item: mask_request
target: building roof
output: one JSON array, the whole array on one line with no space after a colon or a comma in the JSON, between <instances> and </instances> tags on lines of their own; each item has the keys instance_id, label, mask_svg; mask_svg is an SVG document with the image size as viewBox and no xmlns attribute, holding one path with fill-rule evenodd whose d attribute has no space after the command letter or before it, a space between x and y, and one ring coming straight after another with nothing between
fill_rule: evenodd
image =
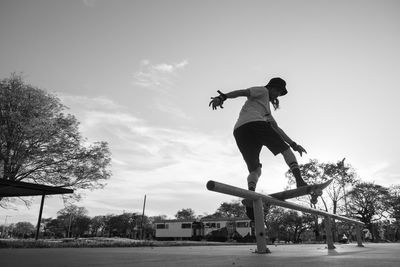
<instances>
[{"instance_id":1,"label":"building roof","mask_svg":"<svg viewBox=\"0 0 400 267\"><path fill-rule=\"evenodd\" d=\"M204 222L221 221L236 221L247 220L251 220L248 218L241 218L237 217L229 218L224 217L226 218L220 217L222 218L202 218L201 221Z\"/></svg>"},{"instance_id":2,"label":"building roof","mask_svg":"<svg viewBox=\"0 0 400 267\"><path fill-rule=\"evenodd\" d=\"M168 223L177 222L188 223L192 223L196 221L197 221L199 220L191 219L193 220L185 219L187 220L183 219L179 219L181 220L175 219L166 219L164 220L158 220L153 222L156 223Z\"/></svg>"},{"instance_id":3,"label":"building roof","mask_svg":"<svg viewBox=\"0 0 400 267\"><path fill-rule=\"evenodd\" d=\"M17 181L13 181L2 179L0 179L0 197L16 197L27 196L44 195L67 194L73 193L74 190L61 187L57 187L37 184Z\"/></svg>"},{"instance_id":4,"label":"building roof","mask_svg":"<svg viewBox=\"0 0 400 267\"><path fill-rule=\"evenodd\" d=\"M180 220L174 219L158 220L153 223L169 223L180 222L184 223L203 222L212 222L231 221L242 221L242 220L246 221L250 221L250 219L246 218L224 218L220 217L222 218L202 218L199 220L194 219L192 220Z\"/></svg>"}]
</instances>

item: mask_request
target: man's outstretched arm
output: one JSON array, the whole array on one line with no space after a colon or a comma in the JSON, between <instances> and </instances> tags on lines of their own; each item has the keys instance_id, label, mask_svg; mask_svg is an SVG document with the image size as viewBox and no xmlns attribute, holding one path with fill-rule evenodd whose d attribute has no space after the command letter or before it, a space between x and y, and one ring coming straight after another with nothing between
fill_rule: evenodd
<instances>
[{"instance_id":1,"label":"man's outstretched arm","mask_svg":"<svg viewBox=\"0 0 400 267\"><path fill-rule=\"evenodd\" d=\"M297 151L302 157L302 153L307 153L305 149L301 146L297 144L280 128L274 118L270 115L269 117L269 121L274 129L279 133L286 143L287 143L291 146L294 151Z\"/></svg>"},{"instance_id":2,"label":"man's outstretched arm","mask_svg":"<svg viewBox=\"0 0 400 267\"><path fill-rule=\"evenodd\" d=\"M240 90L235 90L225 94L218 90L219 96L213 97L211 97L212 100L210 101L209 106L213 106L212 107L213 110L217 109L218 105L221 108L223 108L222 104L223 104L226 99L231 98L235 98L243 96L245 97L249 97L250 95L250 90L248 89L238 89Z\"/></svg>"}]
</instances>

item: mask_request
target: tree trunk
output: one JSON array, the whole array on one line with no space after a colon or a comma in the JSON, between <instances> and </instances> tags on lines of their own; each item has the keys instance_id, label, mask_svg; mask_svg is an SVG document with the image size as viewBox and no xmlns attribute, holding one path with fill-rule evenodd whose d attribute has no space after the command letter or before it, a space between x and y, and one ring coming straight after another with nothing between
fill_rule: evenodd
<instances>
[{"instance_id":1,"label":"tree trunk","mask_svg":"<svg viewBox=\"0 0 400 267\"><path fill-rule=\"evenodd\" d=\"M315 227L314 231L315 233L315 237L316 241L319 241L317 242L321 241L320 238L320 234L318 221L318 217L316 216L313 217L315 218L314 221Z\"/></svg>"},{"instance_id":2,"label":"tree trunk","mask_svg":"<svg viewBox=\"0 0 400 267\"><path fill-rule=\"evenodd\" d=\"M336 242L338 241L338 235L337 230L336 221L334 218L332 221L332 229L333 241ZM333 214L337 214L337 201L335 201L337 200L333 201Z\"/></svg>"}]
</instances>

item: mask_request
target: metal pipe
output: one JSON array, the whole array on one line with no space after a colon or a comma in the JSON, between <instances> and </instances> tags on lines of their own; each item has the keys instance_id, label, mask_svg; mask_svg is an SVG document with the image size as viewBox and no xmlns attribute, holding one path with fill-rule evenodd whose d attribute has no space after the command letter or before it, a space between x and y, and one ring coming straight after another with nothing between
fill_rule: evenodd
<instances>
[{"instance_id":1,"label":"metal pipe","mask_svg":"<svg viewBox=\"0 0 400 267\"><path fill-rule=\"evenodd\" d=\"M222 183L210 180L207 184L207 188L208 190L226 194L248 199L255 200L261 198L262 200L271 204L312 214L323 216L329 216L339 220L357 224L358 225L365 225L361 222L360 221L342 216L336 214L332 214L324 211L311 208L303 206L290 202L277 199L270 196L261 194L253 191L247 190L229 185Z\"/></svg>"},{"instance_id":2,"label":"metal pipe","mask_svg":"<svg viewBox=\"0 0 400 267\"><path fill-rule=\"evenodd\" d=\"M41 223L42 214L43 210L45 195L43 194L41 199L41 203L40 208L38 220L36 232L35 240L38 240L39 236L40 229Z\"/></svg>"}]
</instances>

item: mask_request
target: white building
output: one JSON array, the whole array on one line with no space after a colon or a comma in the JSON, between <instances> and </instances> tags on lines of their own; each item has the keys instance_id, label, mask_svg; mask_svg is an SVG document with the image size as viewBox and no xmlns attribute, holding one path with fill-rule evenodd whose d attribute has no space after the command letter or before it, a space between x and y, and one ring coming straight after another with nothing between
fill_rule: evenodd
<instances>
[{"instance_id":1,"label":"white building","mask_svg":"<svg viewBox=\"0 0 400 267\"><path fill-rule=\"evenodd\" d=\"M201 221L204 225L204 234L206 235L212 232L213 231L221 229L225 227L227 228L228 232L233 233L234 231L238 232L241 236L246 236L247 234L251 234L250 219L246 218L218 218L216 219L202 219Z\"/></svg>"},{"instance_id":2,"label":"white building","mask_svg":"<svg viewBox=\"0 0 400 267\"><path fill-rule=\"evenodd\" d=\"M246 218L217 218L215 219L201 219L200 221L188 220L168 220L158 221L154 223L155 233L155 237L158 239L190 239L195 238L204 237L212 232L226 227L228 234L232 234L236 231L238 233L243 237L251 233L250 220Z\"/></svg>"},{"instance_id":3,"label":"white building","mask_svg":"<svg viewBox=\"0 0 400 267\"><path fill-rule=\"evenodd\" d=\"M155 232L156 239L157 238L163 238L184 239L190 239L193 235L193 230L192 228L193 220L163 220L165 221L154 222L156 234Z\"/></svg>"}]
</instances>

